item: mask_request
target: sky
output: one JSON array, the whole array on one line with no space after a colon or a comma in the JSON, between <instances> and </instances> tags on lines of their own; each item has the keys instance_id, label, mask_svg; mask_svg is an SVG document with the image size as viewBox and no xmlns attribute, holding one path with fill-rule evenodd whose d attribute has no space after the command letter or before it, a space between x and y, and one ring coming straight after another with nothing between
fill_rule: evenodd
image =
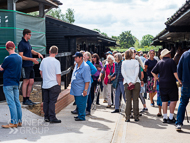
<instances>
[{"instance_id":1,"label":"sky","mask_svg":"<svg viewBox=\"0 0 190 143\"><path fill-rule=\"evenodd\" d=\"M140 40L141 40L144 35L149 34L155 36L165 28L165 24L164 24L167 20L167 18L171 17L184 3L185 5L186 0L59 0L64 4L60 7L64 14L68 8L74 9L75 20L74 24L80 26L90 29L98 29L108 34L109 37L114 36L119 36L122 32L131 30L131 33Z\"/></svg>"}]
</instances>

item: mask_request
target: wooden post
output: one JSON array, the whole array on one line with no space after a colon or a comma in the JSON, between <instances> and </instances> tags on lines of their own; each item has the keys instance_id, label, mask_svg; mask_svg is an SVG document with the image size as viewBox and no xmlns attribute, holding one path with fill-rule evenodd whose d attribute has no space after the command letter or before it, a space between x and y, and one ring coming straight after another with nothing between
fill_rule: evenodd
<instances>
[{"instance_id":1,"label":"wooden post","mask_svg":"<svg viewBox=\"0 0 190 143\"><path fill-rule=\"evenodd\" d=\"M39 3L39 17L44 18L45 14L44 8L44 4L43 3Z\"/></svg>"},{"instance_id":2,"label":"wooden post","mask_svg":"<svg viewBox=\"0 0 190 143\"><path fill-rule=\"evenodd\" d=\"M7 10L16 10L16 4L17 0L7 0Z\"/></svg>"}]
</instances>

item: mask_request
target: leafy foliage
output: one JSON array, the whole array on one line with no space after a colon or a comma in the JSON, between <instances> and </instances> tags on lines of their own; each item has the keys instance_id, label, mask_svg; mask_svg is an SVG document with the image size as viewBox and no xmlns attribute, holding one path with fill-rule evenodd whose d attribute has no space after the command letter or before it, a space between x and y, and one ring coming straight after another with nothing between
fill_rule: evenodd
<instances>
[{"instance_id":1,"label":"leafy foliage","mask_svg":"<svg viewBox=\"0 0 190 143\"><path fill-rule=\"evenodd\" d=\"M137 49L141 48L141 44L138 39L135 41L134 47Z\"/></svg>"},{"instance_id":2,"label":"leafy foliage","mask_svg":"<svg viewBox=\"0 0 190 143\"><path fill-rule=\"evenodd\" d=\"M132 36L131 31L124 31L126 32L122 32L119 37L121 48L129 48L134 46L135 42L133 35Z\"/></svg>"},{"instance_id":3,"label":"leafy foliage","mask_svg":"<svg viewBox=\"0 0 190 143\"><path fill-rule=\"evenodd\" d=\"M68 8L66 14L65 15L65 19L68 20L69 23L74 23L75 22L74 13L74 9L72 9Z\"/></svg>"},{"instance_id":4,"label":"leafy foliage","mask_svg":"<svg viewBox=\"0 0 190 143\"><path fill-rule=\"evenodd\" d=\"M93 30L98 32L100 33L102 32L98 29L93 29Z\"/></svg>"},{"instance_id":5,"label":"leafy foliage","mask_svg":"<svg viewBox=\"0 0 190 143\"><path fill-rule=\"evenodd\" d=\"M144 36L143 36L141 41L141 45L142 47L149 46L151 45L149 44L151 44L154 37L152 35L148 34Z\"/></svg>"},{"instance_id":6,"label":"leafy foliage","mask_svg":"<svg viewBox=\"0 0 190 143\"><path fill-rule=\"evenodd\" d=\"M60 8L56 9L53 9L48 12L47 15L49 15L60 20L70 23L74 23L75 21L74 14L74 10L70 8L67 9L65 14L63 14ZM34 16L38 16L39 14L39 12L31 12L33 13L29 13Z\"/></svg>"},{"instance_id":7,"label":"leafy foliage","mask_svg":"<svg viewBox=\"0 0 190 143\"><path fill-rule=\"evenodd\" d=\"M108 37L107 33L103 32L102 32L98 29L94 29L92 30L96 31L105 36Z\"/></svg>"}]
</instances>

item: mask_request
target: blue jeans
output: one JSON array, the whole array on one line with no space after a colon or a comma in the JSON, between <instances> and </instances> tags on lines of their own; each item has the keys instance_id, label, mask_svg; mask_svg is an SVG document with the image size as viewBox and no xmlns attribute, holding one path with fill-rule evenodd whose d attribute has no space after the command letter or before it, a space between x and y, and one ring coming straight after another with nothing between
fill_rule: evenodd
<instances>
[{"instance_id":1,"label":"blue jeans","mask_svg":"<svg viewBox=\"0 0 190 143\"><path fill-rule=\"evenodd\" d=\"M88 96L75 96L75 100L77 107L78 114L78 118L82 120L85 120L86 113L86 109L87 101Z\"/></svg>"},{"instance_id":2,"label":"blue jeans","mask_svg":"<svg viewBox=\"0 0 190 143\"><path fill-rule=\"evenodd\" d=\"M11 116L11 123L13 124L17 124L18 122L22 123L22 114L21 105L19 99L19 93L18 86L3 86L3 90L6 98L7 103L9 107Z\"/></svg>"},{"instance_id":3,"label":"blue jeans","mask_svg":"<svg viewBox=\"0 0 190 143\"><path fill-rule=\"evenodd\" d=\"M147 83L144 83L145 89L144 98L147 99Z\"/></svg>"},{"instance_id":4,"label":"blue jeans","mask_svg":"<svg viewBox=\"0 0 190 143\"><path fill-rule=\"evenodd\" d=\"M115 109L119 109L120 101L120 94L122 93L124 101L126 102L126 100L125 95L123 82L119 82L116 89L115 102Z\"/></svg>"},{"instance_id":5,"label":"blue jeans","mask_svg":"<svg viewBox=\"0 0 190 143\"><path fill-rule=\"evenodd\" d=\"M177 118L176 125L183 125L183 121L185 116L186 107L189 101L190 95L190 87L186 86L187 87L182 86L181 90L181 94L180 103L178 109Z\"/></svg>"}]
</instances>

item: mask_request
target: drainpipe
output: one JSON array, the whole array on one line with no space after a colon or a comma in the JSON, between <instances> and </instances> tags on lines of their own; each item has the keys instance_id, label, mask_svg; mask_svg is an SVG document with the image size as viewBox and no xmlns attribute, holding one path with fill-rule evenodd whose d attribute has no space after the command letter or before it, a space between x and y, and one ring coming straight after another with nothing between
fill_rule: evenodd
<instances>
[{"instance_id":1,"label":"drainpipe","mask_svg":"<svg viewBox=\"0 0 190 143\"><path fill-rule=\"evenodd\" d=\"M19 0L7 0L7 9L10 10L16 10L16 2Z\"/></svg>"}]
</instances>

